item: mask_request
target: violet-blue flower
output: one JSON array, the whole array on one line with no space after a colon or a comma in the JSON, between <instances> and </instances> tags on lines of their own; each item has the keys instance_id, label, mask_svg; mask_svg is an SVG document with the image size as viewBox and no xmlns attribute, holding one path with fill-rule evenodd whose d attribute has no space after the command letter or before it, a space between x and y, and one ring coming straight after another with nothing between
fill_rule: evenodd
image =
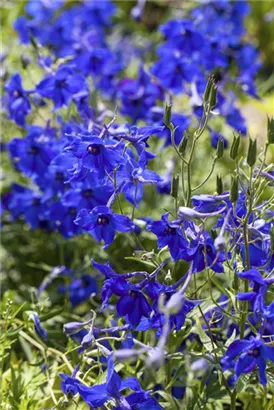
<instances>
[{"instance_id":1,"label":"violet-blue flower","mask_svg":"<svg viewBox=\"0 0 274 410\"><path fill-rule=\"evenodd\" d=\"M133 224L130 218L124 215L117 214L112 212L110 208L106 206L97 206L91 211L84 209L79 212L74 222L78 226L85 231L87 231L98 241L104 240L105 243L104 248L105 249L113 242L115 235L115 231L127 232L133 229Z\"/></svg>"}]
</instances>

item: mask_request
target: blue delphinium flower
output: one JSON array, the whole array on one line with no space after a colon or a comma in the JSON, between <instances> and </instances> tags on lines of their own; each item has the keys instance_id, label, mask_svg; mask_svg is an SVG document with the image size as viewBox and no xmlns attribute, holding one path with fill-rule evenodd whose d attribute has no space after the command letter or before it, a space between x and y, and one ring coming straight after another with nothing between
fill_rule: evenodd
<instances>
[{"instance_id":1,"label":"blue delphinium flower","mask_svg":"<svg viewBox=\"0 0 274 410\"><path fill-rule=\"evenodd\" d=\"M67 374L61 373L59 375L62 379L62 381L60 385L63 392L66 396L70 397L76 395L78 392L78 388L79 382L75 377L66 375Z\"/></svg>"},{"instance_id":2,"label":"blue delphinium flower","mask_svg":"<svg viewBox=\"0 0 274 410\"><path fill-rule=\"evenodd\" d=\"M27 14L28 15L41 21L42 21L46 18L44 17L50 18L52 17L55 11L62 7L62 6L64 2L63 0L50 0L39 2L35 0L30 0L26 5L25 10Z\"/></svg>"},{"instance_id":3,"label":"blue delphinium flower","mask_svg":"<svg viewBox=\"0 0 274 410\"><path fill-rule=\"evenodd\" d=\"M224 368L234 367L235 373L237 380L241 374L246 373L252 372L257 365L259 369L259 377L261 384L265 385L267 384L266 371L266 365L268 360L274 362L274 347L272 346L265 345L262 339L258 337L253 339L253 337L249 340L236 340L230 345L221 362ZM234 359L239 356L235 363L234 364Z\"/></svg>"},{"instance_id":4,"label":"blue delphinium flower","mask_svg":"<svg viewBox=\"0 0 274 410\"><path fill-rule=\"evenodd\" d=\"M160 79L161 83L164 88L173 92L177 94L183 91L185 87L184 83L189 83L197 76L201 75L201 72L197 64L193 63L190 59L185 57L182 52L170 48L170 45L166 44L160 46L158 50L158 54L160 58L151 68L151 73L155 76Z\"/></svg>"},{"instance_id":5,"label":"blue delphinium flower","mask_svg":"<svg viewBox=\"0 0 274 410\"><path fill-rule=\"evenodd\" d=\"M9 153L15 167L28 176L32 176L33 174L42 175L46 172L47 168L54 156L54 152L51 139L52 137L52 129L44 129L39 126L30 126L28 129L29 132L26 138L13 138L7 145Z\"/></svg>"},{"instance_id":6,"label":"blue delphinium flower","mask_svg":"<svg viewBox=\"0 0 274 410\"><path fill-rule=\"evenodd\" d=\"M85 302L93 293L97 293L98 289L96 280L92 277L88 275L82 275L82 276L75 278L71 282L68 287L64 286L59 287L59 292L63 293L63 294L67 293L70 301L73 306L76 306L83 302Z\"/></svg>"},{"instance_id":7,"label":"blue delphinium flower","mask_svg":"<svg viewBox=\"0 0 274 410\"><path fill-rule=\"evenodd\" d=\"M252 227L250 224L249 229L249 238L251 243L248 244L249 252L249 259L251 267L257 267L259 268L266 265L270 262L271 256L273 253L271 247L271 240L269 234L265 234L255 227L256 226ZM246 252L245 247L243 241L240 245L240 250L242 258L245 263L246 260Z\"/></svg>"},{"instance_id":8,"label":"blue delphinium flower","mask_svg":"<svg viewBox=\"0 0 274 410\"><path fill-rule=\"evenodd\" d=\"M8 101L7 101L9 113L10 118L14 120L17 124L21 126L25 126L25 117L29 114L31 110L31 106L28 97L29 93L24 90L22 86L22 82L21 77L19 73L16 73L11 76L9 80L5 85L5 89L8 94Z\"/></svg>"},{"instance_id":9,"label":"blue delphinium flower","mask_svg":"<svg viewBox=\"0 0 274 410\"><path fill-rule=\"evenodd\" d=\"M158 246L160 249L168 245L173 260L181 259L181 255L184 250L188 245L187 240L183 236L181 228L181 223L177 221L172 222L168 221L168 212L162 216L161 221L156 221L152 222L147 225L147 229L155 234L158 238Z\"/></svg>"},{"instance_id":10,"label":"blue delphinium flower","mask_svg":"<svg viewBox=\"0 0 274 410\"><path fill-rule=\"evenodd\" d=\"M88 170L94 170L98 171L99 178L103 178L105 175L105 171L111 172L119 165L124 161L121 154L122 145L120 143L116 144L110 143L110 144L97 136L93 136L87 137L81 137L83 138L78 137L74 139L71 143L66 149L66 151L70 152L77 158L81 160L80 165L81 168L85 168Z\"/></svg>"},{"instance_id":11,"label":"blue delphinium flower","mask_svg":"<svg viewBox=\"0 0 274 410\"><path fill-rule=\"evenodd\" d=\"M134 327L139 323L142 317L148 317L151 311L151 309L146 298L141 291L137 290L138 289L134 290L134 286L131 286L120 298L117 304L117 311L118 315L123 317L127 316L130 324Z\"/></svg>"},{"instance_id":12,"label":"blue delphinium flower","mask_svg":"<svg viewBox=\"0 0 274 410\"><path fill-rule=\"evenodd\" d=\"M181 258L187 261L193 261L193 273L199 272L205 269L207 264L209 268L218 273L223 273L224 269L222 263L224 261L224 257L222 254L218 255L212 239L208 233L204 231L203 235L200 235L199 238L192 240L189 247L184 250L181 254Z\"/></svg>"},{"instance_id":13,"label":"blue delphinium flower","mask_svg":"<svg viewBox=\"0 0 274 410\"><path fill-rule=\"evenodd\" d=\"M113 193L114 189L112 184L107 180L103 180L99 182L98 177L95 172L90 172L87 176L82 182L72 183L70 188L66 190L62 197L61 201L63 205L68 206L72 206L76 207L78 213L82 209L91 209L99 205L105 205Z\"/></svg>"},{"instance_id":14,"label":"blue delphinium flower","mask_svg":"<svg viewBox=\"0 0 274 410\"><path fill-rule=\"evenodd\" d=\"M82 230L87 231L98 241L104 240L105 243L104 248L105 250L113 241L117 230L121 232L127 232L133 229L134 226L130 218L124 215L117 214L113 213L109 207L105 206L97 206L92 210L82 209L78 214L75 220L75 224L79 226Z\"/></svg>"},{"instance_id":15,"label":"blue delphinium flower","mask_svg":"<svg viewBox=\"0 0 274 410\"><path fill-rule=\"evenodd\" d=\"M132 272L123 274L119 274L114 271L109 264L100 264L94 261L92 261L93 266L101 272L107 279L106 279L102 288L102 309L104 309L108 306L109 300L113 294L119 297L116 307L118 315L124 317L129 322L131 326L136 327L142 318L143 317L148 318L151 312L151 308L145 296L142 291L142 287L146 285L147 279L137 285L129 283L128 279L140 276L148 277L147 272ZM159 268L155 269L157 273Z\"/></svg>"},{"instance_id":16,"label":"blue delphinium flower","mask_svg":"<svg viewBox=\"0 0 274 410\"><path fill-rule=\"evenodd\" d=\"M147 169L145 169L146 163L146 157L144 151L140 156L139 162L136 162L131 156L127 156L127 159L125 164L119 168L117 175L118 184L124 181L126 181L122 189L127 200L133 204L133 205L138 206L143 196L143 184L156 184L163 179L155 172Z\"/></svg>"},{"instance_id":17,"label":"blue delphinium flower","mask_svg":"<svg viewBox=\"0 0 274 410\"><path fill-rule=\"evenodd\" d=\"M32 190L24 186L16 184L12 184L11 191L9 196L5 202L5 207L9 212L13 219L16 219L22 216L24 216L25 221L30 225L32 229L37 229L42 227L45 229L50 229L54 227L48 217L49 209L48 198L41 195L41 193L32 191Z\"/></svg>"},{"instance_id":18,"label":"blue delphinium flower","mask_svg":"<svg viewBox=\"0 0 274 410\"><path fill-rule=\"evenodd\" d=\"M55 224L56 230L57 228L66 239L72 236L80 233L80 229L74 222L75 218L77 214L77 208L74 206L64 206L59 200L50 206L49 214L51 219Z\"/></svg>"},{"instance_id":19,"label":"blue delphinium flower","mask_svg":"<svg viewBox=\"0 0 274 410\"><path fill-rule=\"evenodd\" d=\"M69 66L63 66L58 69L56 73L44 79L37 85L36 90L41 96L52 99L54 102L54 108L57 109L63 106L67 106L74 96L86 88L85 78L83 75L75 73L73 68Z\"/></svg>"},{"instance_id":20,"label":"blue delphinium flower","mask_svg":"<svg viewBox=\"0 0 274 410\"><path fill-rule=\"evenodd\" d=\"M261 274L257 269L254 268L249 270L237 273L238 276L242 279L249 280L252 286L252 291L244 292L239 292L236 296L239 300L243 300L250 301L254 313L258 312L262 313L265 307L264 297L265 297L268 287L274 282L274 278L264 278Z\"/></svg>"},{"instance_id":21,"label":"blue delphinium flower","mask_svg":"<svg viewBox=\"0 0 274 410\"><path fill-rule=\"evenodd\" d=\"M140 66L138 74L136 79L125 78L121 80L118 86L118 97L120 98L122 105L121 111L123 115L127 115L133 119L133 123L140 119L145 119L150 108L155 105L156 101L163 99L163 94L161 89L158 84L153 83L151 79L142 66Z\"/></svg>"},{"instance_id":22,"label":"blue delphinium flower","mask_svg":"<svg viewBox=\"0 0 274 410\"><path fill-rule=\"evenodd\" d=\"M41 323L38 314L34 312L33 314L32 312L32 316L34 323L34 327L35 331L39 337L40 337L45 340L47 340L47 332L41 325Z\"/></svg>"},{"instance_id":23,"label":"blue delphinium flower","mask_svg":"<svg viewBox=\"0 0 274 410\"><path fill-rule=\"evenodd\" d=\"M161 410L162 408L153 397L150 396L151 391L144 391L136 377L130 377L124 380L123 381L115 370L111 355L108 359L108 368L106 382L101 384L90 387L85 386L79 381L73 377L68 376L63 373L59 374L63 381L62 387L63 393L69 392L74 395L74 394L79 393L81 397L91 408L95 408L103 406L109 399L115 399L118 406L114 407L118 410L125 409L146 409ZM134 391L125 397L122 392L127 389Z\"/></svg>"}]
</instances>

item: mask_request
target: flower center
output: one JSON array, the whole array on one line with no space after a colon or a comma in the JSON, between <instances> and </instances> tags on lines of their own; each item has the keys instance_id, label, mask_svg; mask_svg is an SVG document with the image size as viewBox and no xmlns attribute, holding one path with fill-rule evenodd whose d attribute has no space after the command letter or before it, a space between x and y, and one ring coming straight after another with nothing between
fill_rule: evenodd
<instances>
[{"instance_id":1,"label":"flower center","mask_svg":"<svg viewBox=\"0 0 274 410\"><path fill-rule=\"evenodd\" d=\"M104 225L109 224L110 221L108 216L100 215L97 220L97 223L100 225Z\"/></svg>"},{"instance_id":2,"label":"flower center","mask_svg":"<svg viewBox=\"0 0 274 410\"><path fill-rule=\"evenodd\" d=\"M94 144L93 145L89 145L87 149L88 149L88 152L95 156L99 155L100 153L101 148L100 145Z\"/></svg>"},{"instance_id":3,"label":"flower center","mask_svg":"<svg viewBox=\"0 0 274 410\"><path fill-rule=\"evenodd\" d=\"M63 181L64 180L64 176L62 172L56 172L55 176L55 180L58 181Z\"/></svg>"},{"instance_id":4,"label":"flower center","mask_svg":"<svg viewBox=\"0 0 274 410\"><path fill-rule=\"evenodd\" d=\"M13 92L13 96L17 98L18 97L22 94L18 93L20 92L16 90Z\"/></svg>"},{"instance_id":5,"label":"flower center","mask_svg":"<svg viewBox=\"0 0 274 410\"><path fill-rule=\"evenodd\" d=\"M87 190L83 190L82 195L86 198L91 198L93 194L93 191L90 189L85 189Z\"/></svg>"},{"instance_id":6,"label":"flower center","mask_svg":"<svg viewBox=\"0 0 274 410\"><path fill-rule=\"evenodd\" d=\"M70 207L69 210L69 214L74 215L76 215L77 211L75 207Z\"/></svg>"},{"instance_id":7,"label":"flower center","mask_svg":"<svg viewBox=\"0 0 274 410\"><path fill-rule=\"evenodd\" d=\"M169 226L166 226L165 231L165 233L171 235L175 235L176 233L176 229Z\"/></svg>"},{"instance_id":8,"label":"flower center","mask_svg":"<svg viewBox=\"0 0 274 410\"><path fill-rule=\"evenodd\" d=\"M66 80L58 80L57 82L57 86L61 88L64 88L66 85Z\"/></svg>"},{"instance_id":9,"label":"flower center","mask_svg":"<svg viewBox=\"0 0 274 410\"><path fill-rule=\"evenodd\" d=\"M260 356L260 350L257 348L252 349L254 350L249 350L248 353L248 355L252 356L256 358Z\"/></svg>"},{"instance_id":10,"label":"flower center","mask_svg":"<svg viewBox=\"0 0 274 410\"><path fill-rule=\"evenodd\" d=\"M28 151L29 154L33 155L37 155L39 153L39 149L36 147L35 146L31 146Z\"/></svg>"}]
</instances>

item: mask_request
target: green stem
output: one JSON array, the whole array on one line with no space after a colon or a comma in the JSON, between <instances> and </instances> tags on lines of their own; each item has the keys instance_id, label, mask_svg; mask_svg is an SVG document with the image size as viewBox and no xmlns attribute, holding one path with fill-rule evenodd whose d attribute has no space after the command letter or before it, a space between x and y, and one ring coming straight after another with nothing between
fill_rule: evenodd
<instances>
[{"instance_id":1,"label":"green stem","mask_svg":"<svg viewBox=\"0 0 274 410\"><path fill-rule=\"evenodd\" d=\"M211 170L210 171L207 177L198 185L192 189L192 193L193 192L201 188L208 180L211 176L214 170L216 162L217 162L217 158L215 158L212 164Z\"/></svg>"},{"instance_id":2,"label":"green stem","mask_svg":"<svg viewBox=\"0 0 274 410\"><path fill-rule=\"evenodd\" d=\"M246 215L244 219L243 226L244 247L245 249L245 270L249 270L251 266L250 263L249 247L248 228L248 223L250 215L252 211L252 207L253 195L252 188L251 183L252 185L252 180L253 168L251 168L250 171L250 176L248 189L249 193L248 204L248 209ZM244 338L244 332L245 324L247 317L249 302L247 301L243 301L242 305L243 309L242 314L240 326L240 338ZM244 292L248 292L249 288L249 281L245 279L244 284Z\"/></svg>"}]
</instances>

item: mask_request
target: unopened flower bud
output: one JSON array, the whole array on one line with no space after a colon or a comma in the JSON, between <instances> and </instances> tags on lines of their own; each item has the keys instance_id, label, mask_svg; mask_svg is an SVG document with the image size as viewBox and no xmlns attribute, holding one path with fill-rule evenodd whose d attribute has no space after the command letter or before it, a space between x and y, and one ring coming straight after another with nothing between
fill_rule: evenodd
<instances>
[{"instance_id":1,"label":"unopened flower bud","mask_svg":"<svg viewBox=\"0 0 274 410\"><path fill-rule=\"evenodd\" d=\"M34 327L36 334L40 337L45 340L47 340L47 332L41 325L41 323L38 314L35 312L33 312L30 316L30 317L34 322Z\"/></svg>"},{"instance_id":2,"label":"unopened flower bud","mask_svg":"<svg viewBox=\"0 0 274 410\"><path fill-rule=\"evenodd\" d=\"M185 220L192 221L196 219L204 219L208 217L217 216L222 213L225 209L226 208L223 208L220 210L216 212L206 213L199 212L191 208L187 207L179 207L178 212L178 216L181 220Z\"/></svg>"},{"instance_id":3,"label":"unopened flower bud","mask_svg":"<svg viewBox=\"0 0 274 410\"><path fill-rule=\"evenodd\" d=\"M171 124L171 111L172 105L171 103L167 103L165 107L164 118L164 123L168 128Z\"/></svg>"},{"instance_id":4,"label":"unopened flower bud","mask_svg":"<svg viewBox=\"0 0 274 410\"><path fill-rule=\"evenodd\" d=\"M211 91L213 84L212 78L210 77L207 83L203 98L204 103L205 107L209 102L209 98L210 98Z\"/></svg>"},{"instance_id":5,"label":"unopened flower bud","mask_svg":"<svg viewBox=\"0 0 274 410\"><path fill-rule=\"evenodd\" d=\"M216 106L217 102L217 86L214 84L211 91L209 103L210 110Z\"/></svg>"},{"instance_id":6,"label":"unopened flower bud","mask_svg":"<svg viewBox=\"0 0 274 410\"><path fill-rule=\"evenodd\" d=\"M221 233L219 236L218 235L214 241L214 245L218 253L219 252L224 251L226 248L226 242L225 238Z\"/></svg>"},{"instance_id":7,"label":"unopened flower bud","mask_svg":"<svg viewBox=\"0 0 274 410\"><path fill-rule=\"evenodd\" d=\"M219 138L217 146L216 155L216 157L217 159L221 159L223 155L224 151L224 140L223 138Z\"/></svg>"},{"instance_id":8,"label":"unopened flower bud","mask_svg":"<svg viewBox=\"0 0 274 410\"><path fill-rule=\"evenodd\" d=\"M167 315L176 315L181 309L183 307L184 301L183 295L179 292L175 292L168 301L165 306L165 311Z\"/></svg>"},{"instance_id":9,"label":"unopened flower bud","mask_svg":"<svg viewBox=\"0 0 274 410\"><path fill-rule=\"evenodd\" d=\"M238 202L237 201L239 192L238 194L238 176L234 176L232 179L231 187L230 192L230 199L232 203Z\"/></svg>"},{"instance_id":10,"label":"unopened flower bud","mask_svg":"<svg viewBox=\"0 0 274 410\"><path fill-rule=\"evenodd\" d=\"M91 320L84 322L69 322L63 325L63 330L66 335L71 335L76 333L83 329L84 327L90 323L92 319Z\"/></svg>"},{"instance_id":11,"label":"unopened flower bud","mask_svg":"<svg viewBox=\"0 0 274 410\"><path fill-rule=\"evenodd\" d=\"M213 76L211 76L208 81L207 84L205 91L203 100L204 108L205 109L211 111L211 110L217 103L217 87Z\"/></svg>"},{"instance_id":12,"label":"unopened flower bud","mask_svg":"<svg viewBox=\"0 0 274 410\"><path fill-rule=\"evenodd\" d=\"M268 116L267 121L267 139L269 144L274 144L274 117L270 118Z\"/></svg>"},{"instance_id":13,"label":"unopened flower bud","mask_svg":"<svg viewBox=\"0 0 274 410\"><path fill-rule=\"evenodd\" d=\"M175 199L179 198L178 197L179 185L179 174L174 174L176 175L173 175L171 187L171 196Z\"/></svg>"},{"instance_id":14,"label":"unopened flower bud","mask_svg":"<svg viewBox=\"0 0 274 410\"><path fill-rule=\"evenodd\" d=\"M188 141L188 136L186 135L184 135L179 145L178 149L180 153L180 154L184 155L185 152L187 147Z\"/></svg>"},{"instance_id":15,"label":"unopened flower bud","mask_svg":"<svg viewBox=\"0 0 274 410\"><path fill-rule=\"evenodd\" d=\"M249 144L247 158L247 162L250 167L253 167L256 162L257 152L257 141L255 138L254 142L251 138L249 141Z\"/></svg>"},{"instance_id":16,"label":"unopened flower bud","mask_svg":"<svg viewBox=\"0 0 274 410\"><path fill-rule=\"evenodd\" d=\"M240 143L240 135L236 136L235 134L234 137L231 147L230 151L230 155L231 159L235 160L238 156Z\"/></svg>"},{"instance_id":17,"label":"unopened flower bud","mask_svg":"<svg viewBox=\"0 0 274 410\"><path fill-rule=\"evenodd\" d=\"M223 184L221 176L217 175L216 180L216 186L217 194L219 195L223 193Z\"/></svg>"},{"instance_id":18,"label":"unopened flower bud","mask_svg":"<svg viewBox=\"0 0 274 410\"><path fill-rule=\"evenodd\" d=\"M84 336L81 342L81 346L85 349L89 348L92 345L94 338L92 326L88 333Z\"/></svg>"}]
</instances>

